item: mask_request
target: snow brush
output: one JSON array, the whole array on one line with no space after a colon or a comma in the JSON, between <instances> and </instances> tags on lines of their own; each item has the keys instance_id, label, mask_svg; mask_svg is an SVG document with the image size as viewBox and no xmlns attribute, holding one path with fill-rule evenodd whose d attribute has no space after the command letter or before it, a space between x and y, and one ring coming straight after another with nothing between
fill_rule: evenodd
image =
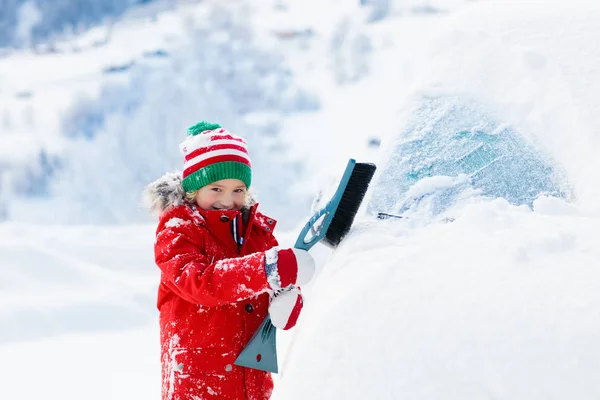
<instances>
[{"instance_id":1,"label":"snow brush","mask_svg":"<svg viewBox=\"0 0 600 400\"><path fill-rule=\"evenodd\" d=\"M310 218L301 231L294 247L298 249L309 250L317 243L321 242L332 248L336 248L349 231L367 190L376 169L376 165L369 163L356 163L355 159L350 159L336 191L330 201ZM246 346L235 361L235 365L276 373L278 372L276 344L276 329L271 322L270 316L267 315Z\"/></svg>"}]
</instances>

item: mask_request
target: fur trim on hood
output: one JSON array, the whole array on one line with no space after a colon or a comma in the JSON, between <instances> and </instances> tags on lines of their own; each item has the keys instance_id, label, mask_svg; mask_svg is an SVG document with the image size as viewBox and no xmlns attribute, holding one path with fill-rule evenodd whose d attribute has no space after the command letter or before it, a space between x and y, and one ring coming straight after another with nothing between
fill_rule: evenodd
<instances>
[{"instance_id":1,"label":"fur trim on hood","mask_svg":"<svg viewBox=\"0 0 600 400\"><path fill-rule=\"evenodd\" d=\"M152 214L159 216L167 209L171 207L182 205L187 203L185 196L185 192L182 186L182 178L180 172L172 172L164 175L160 178L146 186L143 195L143 200L144 204ZM251 190L249 190L244 204L244 208L248 208L255 204L256 200Z\"/></svg>"}]
</instances>

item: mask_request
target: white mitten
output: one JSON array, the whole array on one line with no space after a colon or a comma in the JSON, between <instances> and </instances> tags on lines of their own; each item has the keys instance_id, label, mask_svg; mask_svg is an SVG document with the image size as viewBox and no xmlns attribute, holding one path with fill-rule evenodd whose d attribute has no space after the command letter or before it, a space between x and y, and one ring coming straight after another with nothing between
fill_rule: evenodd
<instances>
[{"instance_id":1,"label":"white mitten","mask_svg":"<svg viewBox=\"0 0 600 400\"><path fill-rule=\"evenodd\" d=\"M301 292L299 288L294 287L292 289L281 292L272 298L269 308L269 312L272 324L277 328L285 330L292 328L296 323L303 305Z\"/></svg>"}]
</instances>

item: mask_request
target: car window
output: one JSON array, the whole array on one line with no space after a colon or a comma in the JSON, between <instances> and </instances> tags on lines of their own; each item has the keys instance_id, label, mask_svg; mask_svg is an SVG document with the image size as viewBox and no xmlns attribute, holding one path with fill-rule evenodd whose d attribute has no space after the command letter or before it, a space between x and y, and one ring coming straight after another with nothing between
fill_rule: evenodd
<instances>
[{"instance_id":1,"label":"car window","mask_svg":"<svg viewBox=\"0 0 600 400\"><path fill-rule=\"evenodd\" d=\"M374 186L368 209L372 213L385 213L402 214L418 210L437 215L465 197L482 196L493 198L500 197L515 205L526 204L530 206L540 194L569 198L571 194L563 174L559 171L558 164L545 155L511 126L494 117L483 106L456 96L425 97L410 119L404 131L398 136Z\"/></svg>"}]
</instances>

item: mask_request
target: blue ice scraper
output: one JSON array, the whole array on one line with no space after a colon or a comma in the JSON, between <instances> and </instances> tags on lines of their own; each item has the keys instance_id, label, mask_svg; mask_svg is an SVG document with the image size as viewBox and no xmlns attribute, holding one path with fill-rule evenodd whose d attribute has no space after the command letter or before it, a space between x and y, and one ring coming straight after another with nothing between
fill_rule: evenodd
<instances>
[{"instance_id":1,"label":"blue ice scraper","mask_svg":"<svg viewBox=\"0 0 600 400\"><path fill-rule=\"evenodd\" d=\"M377 167L370 163L356 163L355 159L350 159L336 191L330 201L321 209L313 215L303 228L294 247L299 249L308 250L320 241L329 246L335 248L349 231ZM235 362L236 365L277 373L278 371L276 343L276 329L272 324L268 314Z\"/></svg>"}]
</instances>

